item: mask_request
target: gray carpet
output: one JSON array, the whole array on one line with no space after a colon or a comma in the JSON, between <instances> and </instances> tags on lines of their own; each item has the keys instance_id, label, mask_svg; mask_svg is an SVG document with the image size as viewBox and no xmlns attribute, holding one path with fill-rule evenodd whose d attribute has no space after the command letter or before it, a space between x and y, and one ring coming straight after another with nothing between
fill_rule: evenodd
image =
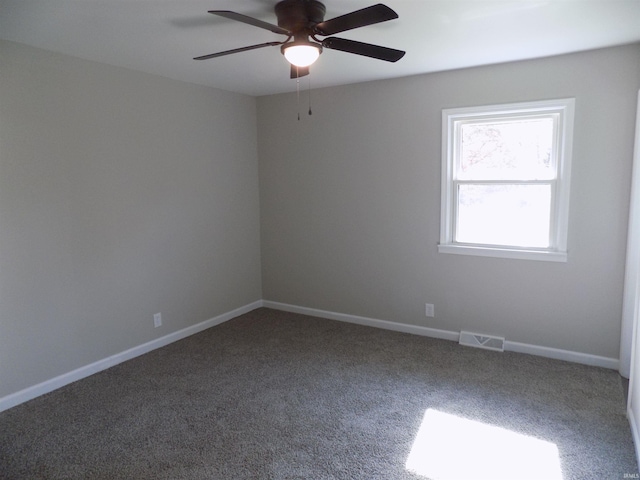
<instances>
[{"instance_id":1,"label":"gray carpet","mask_svg":"<svg viewBox=\"0 0 640 480\"><path fill-rule=\"evenodd\" d=\"M0 478L7 479L419 479L529 478L546 455L557 453L559 479L621 479L638 474L620 376L614 371L519 354L493 352L459 346L455 343L265 309L260 309L0 413ZM406 463L411 452L413 458L428 460L422 470ZM485 433L473 440L465 425ZM493 434L505 435L508 444L497 444ZM424 424L428 418L441 420L440 431L435 424ZM540 452L526 443L544 446Z\"/></svg>"}]
</instances>

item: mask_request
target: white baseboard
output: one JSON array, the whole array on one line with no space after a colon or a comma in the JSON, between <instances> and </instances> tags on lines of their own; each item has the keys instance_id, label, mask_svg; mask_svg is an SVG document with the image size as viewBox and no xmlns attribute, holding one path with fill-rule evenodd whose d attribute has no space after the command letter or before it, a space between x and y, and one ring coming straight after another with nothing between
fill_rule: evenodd
<instances>
[{"instance_id":1,"label":"white baseboard","mask_svg":"<svg viewBox=\"0 0 640 480\"><path fill-rule=\"evenodd\" d=\"M401 332L448 340L458 342L460 333L454 331L437 329L382 320L298 306L265 300L262 306L268 308L330 319ZM549 358L617 370L619 366L619 359L599 356L578 352L510 341L505 341L503 350L534 355Z\"/></svg>"},{"instance_id":2,"label":"white baseboard","mask_svg":"<svg viewBox=\"0 0 640 480\"><path fill-rule=\"evenodd\" d=\"M459 336L459 332L437 329L377 319L346 314L298 306L265 300L262 305L267 308L318 317L350 323L407 333L435 338L450 340L458 342Z\"/></svg>"},{"instance_id":3,"label":"white baseboard","mask_svg":"<svg viewBox=\"0 0 640 480\"><path fill-rule=\"evenodd\" d=\"M554 359L561 360L593 366L601 367L615 370L619 370L619 359L578 352L522 343L509 341L505 341L505 351L509 351L534 355Z\"/></svg>"},{"instance_id":4,"label":"white baseboard","mask_svg":"<svg viewBox=\"0 0 640 480\"><path fill-rule=\"evenodd\" d=\"M640 459L640 434L639 427L632 408L630 403L627 410L627 416L630 426L633 440L636 454L636 459Z\"/></svg>"},{"instance_id":5,"label":"white baseboard","mask_svg":"<svg viewBox=\"0 0 640 480\"><path fill-rule=\"evenodd\" d=\"M227 321L263 306L263 300L259 300L210 319L137 346L103 359L32 386L4 397L0 398L0 412L57 389L66 385L94 374L116 365L172 343Z\"/></svg>"}]
</instances>

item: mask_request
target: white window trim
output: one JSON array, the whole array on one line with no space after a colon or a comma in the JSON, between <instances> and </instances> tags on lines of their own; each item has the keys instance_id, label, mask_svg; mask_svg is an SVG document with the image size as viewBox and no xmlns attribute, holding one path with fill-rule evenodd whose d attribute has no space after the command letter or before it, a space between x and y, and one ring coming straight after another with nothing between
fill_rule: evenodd
<instances>
[{"instance_id":1,"label":"white window trim","mask_svg":"<svg viewBox=\"0 0 640 480\"><path fill-rule=\"evenodd\" d=\"M568 257L567 246L567 234L568 230L570 185L575 98L561 99L485 106L444 109L442 113L442 167L441 190L441 220L439 252L444 253L561 262L566 262ZM540 113L559 114L557 136L558 168L552 202L550 240L550 248L533 249L495 245L464 244L453 241L455 216L454 168L455 140L454 130L460 121L472 119L493 118L501 116L528 115Z\"/></svg>"}]
</instances>

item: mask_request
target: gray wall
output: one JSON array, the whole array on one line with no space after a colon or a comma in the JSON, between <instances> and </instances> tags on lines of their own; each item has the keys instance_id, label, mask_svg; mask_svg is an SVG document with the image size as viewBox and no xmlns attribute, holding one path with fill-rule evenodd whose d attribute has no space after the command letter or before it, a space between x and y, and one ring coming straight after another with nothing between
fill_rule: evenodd
<instances>
[{"instance_id":1,"label":"gray wall","mask_svg":"<svg viewBox=\"0 0 640 480\"><path fill-rule=\"evenodd\" d=\"M512 341L618 358L624 265L636 97L640 82L640 44L557 57L312 91L313 116L306 116L306 92L301 93L301 120L297 122L295 94L258 98L263 299L337 312L455 331L464 330L504 336ZM442 108L557 98L576 97L576 108L571 193L568 263L556 263L438 254L440 210L441 114ZM436 318L427 319L424 315L424 302L435 303Z\"/></svg>"},{"instance_id":2,"label":"gray wall","mask_svg":"<svg viewBox=\"0 0 640 480\"><path fill-rule=\"evenodd\" d=\"M261 299L256 111L255 99L60 55L7 42L0 42L0 307L0 397ZM162 312L164 325L154 330L152 318L155 312Z\"/></svg>"}]
</instances>

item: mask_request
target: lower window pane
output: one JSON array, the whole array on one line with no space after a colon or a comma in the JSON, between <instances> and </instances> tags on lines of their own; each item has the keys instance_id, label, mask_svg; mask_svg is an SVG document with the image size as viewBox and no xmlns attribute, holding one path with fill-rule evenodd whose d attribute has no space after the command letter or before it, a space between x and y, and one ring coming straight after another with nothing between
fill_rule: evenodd
<instances>
[{"instance_id":1,"label":"lower window pane","mask_svg":"<svg viewBox=\"0 0 640 480\"><path fill-rule=\"evenodd\" d=\"M478 185L464 184L458 186L458 203L456 237L455 242L477 244L523 247L549 248L551 192L551 185Z\"/></svg>"}]
</instances>

